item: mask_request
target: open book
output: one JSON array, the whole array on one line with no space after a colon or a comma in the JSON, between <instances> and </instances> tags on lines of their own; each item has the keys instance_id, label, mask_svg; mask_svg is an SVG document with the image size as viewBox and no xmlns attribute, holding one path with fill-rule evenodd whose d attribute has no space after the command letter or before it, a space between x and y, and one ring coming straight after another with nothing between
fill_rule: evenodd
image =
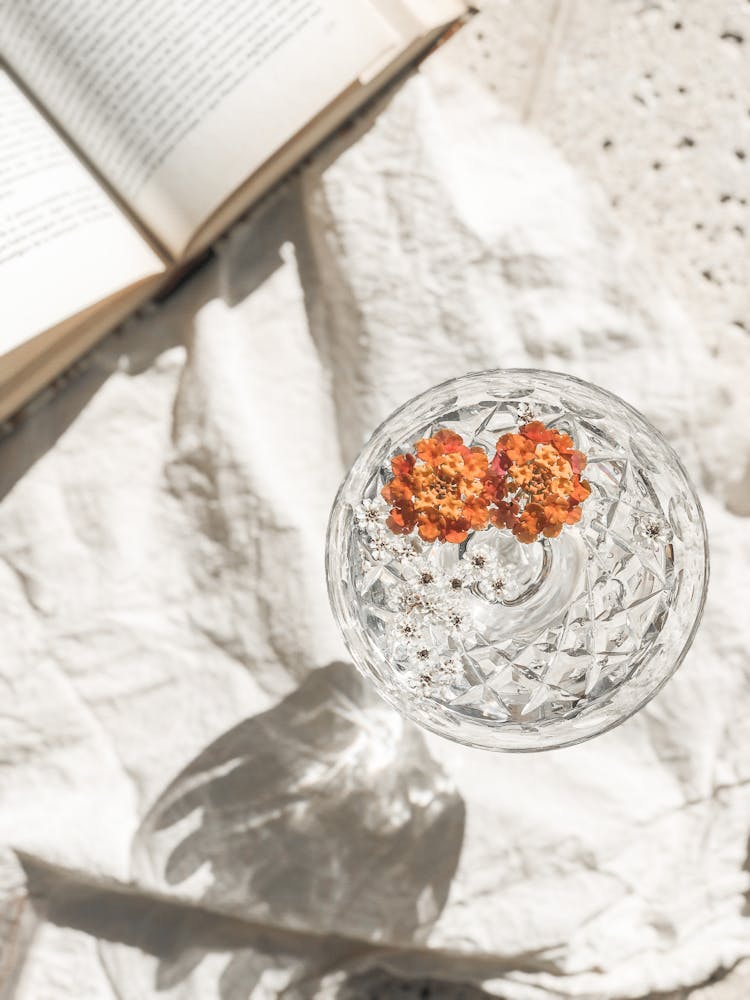
<instances>
[{"instance_id":1,"label":"open book","mask_svg":"<svg viewBox=\"0 0 750 1000\"><path fill-rule=\"evenodd\" d=\"M207 247L227 225L288 172L364 102L428 50L468 12L465 0L166 0L21 0L0 6L0 420L8 416Z\"/></svg>"}]
</instances>

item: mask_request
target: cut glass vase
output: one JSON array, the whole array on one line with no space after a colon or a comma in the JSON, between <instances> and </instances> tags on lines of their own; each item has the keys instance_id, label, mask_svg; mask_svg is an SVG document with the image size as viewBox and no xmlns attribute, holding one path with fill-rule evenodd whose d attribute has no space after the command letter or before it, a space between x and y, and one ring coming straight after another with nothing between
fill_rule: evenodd
<instances>
[{"instance_id":1,"label":"cut glass vase","mask_svg":"<svg viewBox=\"0 0 750 1000\"><path fill-rule=\"evenodd\" d=\"M700 621L708 579L708 548L702 508L681 462L667 441L642 415L614 394L570 376L536 370L500 370L469 375L443 383L404 404L376 430L347 475L332 508L327 545L327 576L332 607L355 665L393 706L420 725L447 738L476 747L509 751L534 751L571 745L605 732L637 711L658 692L684 659Z\"/></svg>"}]
</instances>

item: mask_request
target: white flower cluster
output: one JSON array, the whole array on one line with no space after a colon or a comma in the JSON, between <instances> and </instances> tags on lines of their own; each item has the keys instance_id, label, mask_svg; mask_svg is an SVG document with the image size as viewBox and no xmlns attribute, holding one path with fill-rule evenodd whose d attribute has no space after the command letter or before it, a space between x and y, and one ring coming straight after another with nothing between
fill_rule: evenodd
<instances>
[{"instance_id":1,"label":"white flower cluster","mask_svg":"<svg viewBox=\"0 0 750 1000\"><path fill-rule=\"evenodd\" d=\"M406 670L404 682L414 696L438 696L447 688L460 684L463 677L461 655L464 649L474 643L474 632L472 619L465 594L453 594L445 588L444 577L433 569L427 561L419 564L405 581L393 585L386 593L387 610L391 612L386 621L386 641L390 656ZM430 583L418 582L430 578Z\"/></svg>"},{"instance_id":2,"label":"white flower cluster","mask_svg":"<svg viewBox=\"0 0 750 1000\"><path fill-rule=\"evenodd\" d=\"M473 535L466 546L422 542L417 538L394 535L386 524L390 508L379 498L364 500L354 515L365 548L366 558L370 565L383 565L378 574L382 586L384 634L388 655L404 669L404 683L414 697L438 697L464 682L462 655L476 644L476 628L472 611L480 604L502 601L515 591L517 582L515 570L499 558L494 549Z\"/></svg>"}]
</instances>

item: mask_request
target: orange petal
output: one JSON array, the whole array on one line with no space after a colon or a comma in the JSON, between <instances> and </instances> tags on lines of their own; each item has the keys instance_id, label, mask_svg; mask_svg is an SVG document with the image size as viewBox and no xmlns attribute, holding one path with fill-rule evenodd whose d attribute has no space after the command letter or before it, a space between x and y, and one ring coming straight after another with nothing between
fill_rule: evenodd
<instances>
[{"instance_id":1,"label":"orange petal","mask_svg":"<svg viewBox=\"0 0 750 1000\"><path fill-rule=\"evenodd\" d=\"M585 480L578 480L576 476L573 487L570 494L571 499L579 503L584 501L590 495L591 491L590 484Z\"/></svg>"},{"instance_id":2,"label":"orange petal","mask_svg":"<svg viewBox=\"0 0 750 1000\"><path fill-rule=\"evenodd\" d=\"M574 447L572 438L565 433L553 430L552 433L551 442L561 454L569 455L573 451Z\"/></svg>"},{"instance_id":3,"label":"orange petal","mask_svg":"<svg viewBox=\"0 0 750 1000\"><path fill-rule=\"evenodd\" d=\"M584 454L576 450L572 450L566 454L575 474L581 474L587 463L587 459Z\"/></svg>"},{"instance_id":4,"label":"orange petal","mask_svg":"<svg viewBox=\"0 0 750 1000\"><path fill-rule=\"evenodd\" d=\"M458 453L442 454L433 464L437 475L443 480L447 482L454 482L464 475L464 458Z\"/></svg>"},{"instance_id":5,"label":"orange petal","mask_svg":"<svg viewBox=\"0 0 750 1000\"><path fill-rule=\"evenodd\" d=\"M391 531L398 534L407 534L412 531L417 521L417 515L410 503L406 502L402 502L394 506L386 523Z\"/></svg>"},{"instance_id":6,"label":"orange petal","mask_svg":"<svg viewBox=\"0 0 750 1000\"><path fill-rule=\"evenodd\" d=\"M471 449L468 454L464 456L464 470L463 475L467 478L471 479L478 478L480 479L486 477L488 470L488 458L485 452L481 449Z\"/></svg>"},{"instance_id":7,"label":"orange petal","mask_svg":"<svg viewBox=\"0 0 750 1000\"><path fill-rule=\"evenodd\" d=\"M442 448L444 453L448 453L458 451L465 447L462 437L456 433L446 429L441 429L434 435L434 439Z\"/></svg>"},{"instance_id":8,"label":"orange petal","mask_svg":"<svg viewBox=\"0 0 750 1000\"><path fill-rule=\"evenodd\" d=\"M429 464L433 464L443 453L443 449L439 443L433 438L427 438L416 442L415 447L416 453L420 460Z\"/></svg>"},{"instance_id":9,"label":"orange petal","mask_svg":"<svg viewBox=\"0 0 750 1000\"><path fill-rule=\"evenodd\" d=\"M408 477L411 473L416 463L415 456L409 453L395 456L391 461L392 470L395 477Z\"/></svg>"},{"instance_id":10,"label":"orange petal","mask_svg":"<svg viewBox=\"0 0 750 1000\"><path fill-rule=\"evenodd\" d=\"M506 433L501 435L496 443L496 452L499 453L506 451L507 446L518 436L512 433Z\"/></svg>"},{"instance_id":11,"label":"orange petal","mask_svg":"<svg viewBox=\"0 0 750 1000\"><path fill-rule=\"evenodd\" d=\"M386 525L392 533L399 535L406 535L411 532L412 528L401 524L392 516L389 516L386 521Z\"/></svg>"},{"instance_id":12,"label":"orange petal","mask_svg":"<svg viewBox=\"0 0 750 1000\"><path fill-rule=\"evenodd\" d=\"M420 537L424 540L430 542L436 540L439 534L439 529L437 525L431 522L426 522L418 525L418 532Z\"/></svg>"},{"instance_id":13,"label":"orange petal","mask_svg":"<svg viewBox=\"0 0 750 1000\"><path fill-rule=\"evenodd\" d=\"M487 475L483 482L482 496L488 503L500 501L506 495L507 489L505 477L498 476L493 471Z\"/></svg>"},{"instance_id":14,"label":"orange petal","mask_svg":"<svg viewBox=\"0 0 750 1000\"><path fill-rule=\"evenodd\" d=\"M548 428L541 421L533 421L520 427L519 430L520 434L529 440L538 443L548 443L553 440L554 431Z\"/></svg>"},{"instance_id":15,"label":"orange petal","mask_svg":"<svg viewBox=\"0 0 750 1000\"><path fill-rule=\"evenodd\" d=\"M467 538L469 529L469 525L465 519L462 518L452 522L447 522L444 530L441 534L442 540L452 543L459 544Z\"/></svg>"},{"instance_id":16,"label":"orange petal","mask_svg":"<svg viewBox=\"0 0 750 1000\"><path fill-rule=\"evenodd\" d=\"M464 517L468 520L470 527L474 530L482 530L487 526L489 519L489 513L487 507L483 504L474 504L468 503L464 505Z\"/></svg>"},{"instance_id":17,"label":"orange petal","mask_svg":"<svg viewBox=\"0 0 750 1000\"><path fill-rule=\"evenodd\" d=\"M580 507L576 506L569 510L565 518L565 523L571 525L579 521L582 515L582 511Z\"/></svg>"},{"instance_id":18,"label":"orange petal","mask_svg":"<svg viewBox=\"0 0 750 1000\"><path fill-rule=\"evenodd\" d=\"M518 504L513 502L500 501L497 506L489 511L489 516L492 523L499 528L510 528L514 526L517 520Z\"/></svg>"},{"instance_id":19,"label":"orange petal","mask_svg":"<svg viewBox=\"0 0 750 1000\"><path fill-rule=\"evenodd\" d=\"M544 527L542 531L545 537L557 537L561 532L563 527L562 523L557 524L553 524L547 523Z\"/></svg>"},{"instance_id":20,"label":"orange petal","mask_svg":"<svg viewBox=\"0 0 750 1000\"><path fill-rule=\"evenodd\" d=\"M531 459L535 452L536 444L519 434L513 434L503 436L509 439L504 444L503 449L512 461L518 463L523 463Z\"/></svg>"},{"instance_id":21,"label":"orange petal","mask_svg":"<svg viewBox=\"0 0 750 1000\"><path fill-rule=\"evenodd\" d=\"M512 463L510 459L505 451L498 451L498 452L493 459L490 466L491 470L496 476L501 477L503 476Z\"/></svg>"},{"instance_id":22,"label":"orange petal","mask_svg":"<svg viewBox=\"0 0 750 1000\"><path fill-rule=\"evenodd\" d=\"M410 500L413 494L412 486L399 479L395 479L384 485L381 490L381 494L384 499L390 503L395 503L398 501L405 501Z\"/></svg>"},{"instance_id":23,"label":"orange petal","mask_svg":"<svg viewBox=\"0 0 750 1000\"><path fill-rule=\"evenodd\" d=\"M522 543L529 544L537 540L538 536L538 532L527 528L517 522L512 528L513 535Z\"/></svg>"},{"instance_id":24,"label":"orange petal","mask_svg":"<svg viewBox=\"0 0 750 1000\"><path fill-rule=\"evenodd\" d=\"M545 513L543 508L537 503L528 503L519 518L519 521L524 525L530 527L535 524L538 531L545 522Z\"/></svg>"}]
</instances>

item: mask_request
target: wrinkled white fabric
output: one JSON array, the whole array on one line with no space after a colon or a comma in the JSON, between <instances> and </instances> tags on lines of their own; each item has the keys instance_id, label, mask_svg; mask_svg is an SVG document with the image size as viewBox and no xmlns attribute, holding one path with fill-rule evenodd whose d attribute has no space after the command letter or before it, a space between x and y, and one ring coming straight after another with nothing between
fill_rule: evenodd
<instances>
[{"instance_id":1,"label":"wrinkled white fabric","mask_svg":"<svg viewBox=\"0 0 750 1000\"><path fill-rule=\"evenodd\" d=\"M750 821L750 660L747 649L750 590L750 502L738 502L750 454L749 352L740 337L719 363L599 196L541 137L504 119L494 103L454 77L450 91L417 75L337 158L321 159L221 242L217 257L166 303L102 343L90 366L0 445L0 592L4 641L0 672L0 984L20 999L327 1000L372 996L625 998L695 984L750 953L747 856ZM454 746L402 722L352 670L327 606L323 564L327 512L346 468L376 424L409 396L451 375L498 366L532 366L571 372L621 394L661 428L683 457L704 496L714 569L704 623L682 669L649 707L616 731L580 747L541 755L495 755Z\"/></svg>"}]
</instances>

